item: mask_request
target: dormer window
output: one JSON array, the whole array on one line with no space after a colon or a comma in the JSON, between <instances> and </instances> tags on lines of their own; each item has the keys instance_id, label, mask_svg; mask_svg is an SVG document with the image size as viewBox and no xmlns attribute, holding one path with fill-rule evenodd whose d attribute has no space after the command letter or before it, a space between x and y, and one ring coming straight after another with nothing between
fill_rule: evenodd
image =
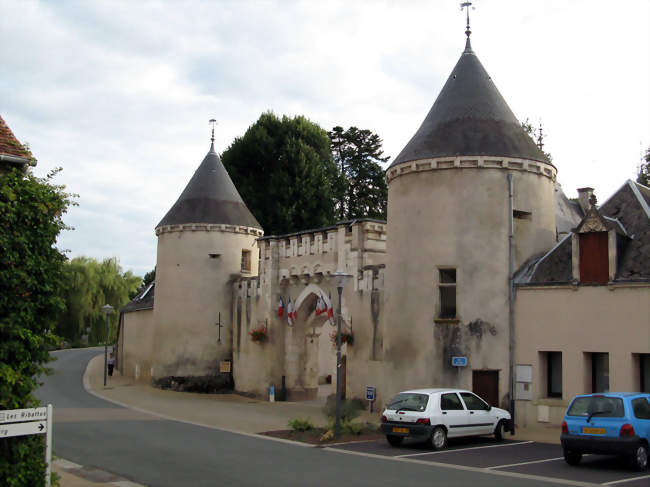
<instances>
[{"instance_id":1,"label":"dormer window","mask_svg":"<svg viewBox=\"0 0 650 487\"><path fill-rule=\"evenodd\" d=\"M587 284L607 284L609 278L608 232L602 231L579 234L579 248L580 282Z\"/></svg>"}]
</instances>

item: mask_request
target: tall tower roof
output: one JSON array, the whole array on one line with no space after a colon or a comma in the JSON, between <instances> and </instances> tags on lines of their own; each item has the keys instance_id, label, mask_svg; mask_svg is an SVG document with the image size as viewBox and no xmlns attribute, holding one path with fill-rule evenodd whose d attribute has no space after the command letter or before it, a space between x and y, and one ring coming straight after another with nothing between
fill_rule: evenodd
<instances>
[{"instance_id":1,"label":"tall tower roof","mask_svg":"<svg viewBox=\"0 0 650 487\"><path fill-rule=\"evenodd\" d=\"M501 95L471 47L468 33L465 49L431 109L419 129L395 159L391 166L410 161L439 157L474 156L491 156L520 158L548 162L547 158L523 129Z\"/></svg>"},{"instance_id":2,"label":"tall tower roof","mask_svg":"<svg viewBox=\"0 0 650 487\"><path fill-rule=\"evenodd\" d=\"M156 227L192 223L237 225L262 229L261 226L246 206L212 145L209 151L176 202Z\"/></svg>"}]
</instances>

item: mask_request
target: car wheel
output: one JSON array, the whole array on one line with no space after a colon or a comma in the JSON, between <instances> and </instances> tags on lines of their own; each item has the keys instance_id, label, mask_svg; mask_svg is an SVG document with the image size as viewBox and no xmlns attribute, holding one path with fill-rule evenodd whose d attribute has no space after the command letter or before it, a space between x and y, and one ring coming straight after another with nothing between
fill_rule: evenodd
<instances>
[{"instance_id":1,"label":"car wheel","mask_svg":"<svg viewBox=\"0 0 650 487\"><path fill-rule=\"evenodd\" d=\"M640 443L634 451L633 455L632 460L633 467L637 470L642 471L647 469L648 463L648 447Z\"/></svg>"},{"instance_id":2,"label":"car wheel","mask_svg":"<svg viewBox=\"0 0 650 487\"><path fill-rule=\"evenodd\" d=\"M402 443L404 438L399 436L389 435L387 435L386 438L388 442L391 446L397 447L398 446Z\"/></svg>"},{"instance_id":3,"label":"car wheel","mask_svg":"<svg viewBox=\"0 0 650 487\"><path fill-rule=\"evenodd\" d=\"M430 440L430 444L433 449L438 450L442 450L446 446L447 440L447 434L445 429L440 426L436 426L433 431Z\"/></svg>"},{"instance_id":4,"label":"car wheel","mask_svg":"<svg viewBox=\"0 0 650 487\"><path fill-rule=\"evenodd\" d=\"M503 420L502 420L497 423L497 424L495 428L494 433L495 440L499 442L503 441L505 435L504 431L505 429L505 425Z\"/></svg>"},{"instance_id":5,"label":"car wheel","mask_svg":"<svg viewBox=\"0 0 650 487\"><path fill-rule=\"evenodd\" d=\"M577 465L580 461L582 457L582 453L580 452L563 450L564 456L564 458L567 464L572 465Z\"/></svg>"}]
</instances>

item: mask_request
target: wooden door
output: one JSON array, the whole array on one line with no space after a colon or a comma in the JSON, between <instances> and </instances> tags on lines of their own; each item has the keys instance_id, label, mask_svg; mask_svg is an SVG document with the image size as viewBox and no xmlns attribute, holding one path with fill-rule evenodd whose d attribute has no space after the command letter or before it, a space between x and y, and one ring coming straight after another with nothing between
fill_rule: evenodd
<instances>
[{"instance_id":1,"label":"wooden door","mask_svg":"<svg viewBox=\"0 0 650 487\"><path fill-rule=\"evenodd\" d=\"M494 407L499 407L499 397L498 380L499 370L472 370L472 391L486 401L490 405Z\"/></svg>"}]
</instances>

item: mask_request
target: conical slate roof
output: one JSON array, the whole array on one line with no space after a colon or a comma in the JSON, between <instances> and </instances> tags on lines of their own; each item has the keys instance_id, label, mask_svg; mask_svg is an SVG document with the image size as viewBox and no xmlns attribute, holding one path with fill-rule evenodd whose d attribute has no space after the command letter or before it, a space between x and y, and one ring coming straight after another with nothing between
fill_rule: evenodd
<instances>
[{"instance_id":1,"label":"conical slate roof","mask_svg":"<svg viewBox=\"0 0 650 487\"><path fill-rule=\"evenodd\" d=\"M390 167L404 162L437 157L482 156L513 157L548 162L543 153L524 131L472 49L468 37L465 49L430 111L416 133L392 163Z\"/></svg>"},{"instance_id":2,"label":"conical slate roof","mask_svg":"<svg viewBox=\"0 0 650 487\"><path fill-rule=\"evenodd\" d=\"M206 224L223 224L245 226L262 229L261 225L257 221L246 206L229 176L218 155L212 146L177 201L167 213L157 226L195 223Z\"/></svg>"}]
</instances>

